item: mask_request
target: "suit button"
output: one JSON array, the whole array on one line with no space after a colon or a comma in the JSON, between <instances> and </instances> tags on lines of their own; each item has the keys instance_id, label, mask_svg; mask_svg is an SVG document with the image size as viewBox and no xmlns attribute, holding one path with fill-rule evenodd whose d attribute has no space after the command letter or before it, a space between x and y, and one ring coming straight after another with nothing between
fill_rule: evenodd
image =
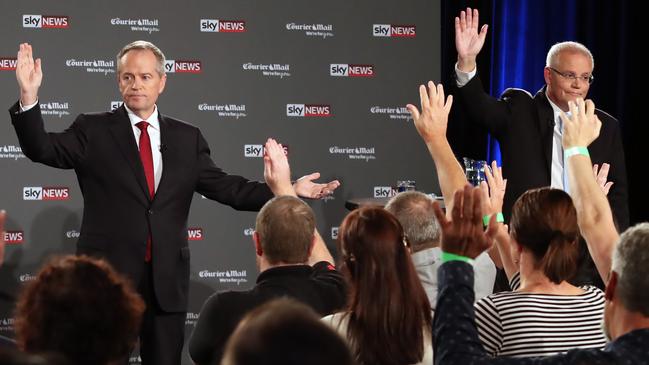
<instances>
[{"instance_id":1,"label":"suit button","mask_svg":"<svg viewBox=\"0 0 649 365\"><path fill-rule=\"evenodd\" d=\"M153 210L148 209L150 210L147 211L148 215L153 215L154 211L153 213Z\"/></svg>"}]
</instances>

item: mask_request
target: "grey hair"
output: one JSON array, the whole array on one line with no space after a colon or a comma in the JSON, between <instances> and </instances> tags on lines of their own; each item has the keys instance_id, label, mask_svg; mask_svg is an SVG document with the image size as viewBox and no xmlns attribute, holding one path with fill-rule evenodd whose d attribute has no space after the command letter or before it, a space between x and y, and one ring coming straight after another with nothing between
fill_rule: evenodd
<instances>
[{"instance_id":1,"label":"grey hair","mask_svg":"<svg viewBox=\"0 0 649 365\"><path fill-rule=\"evenodd\" d=\"M130 51L135 50L150 50L155 56L157 61L157 65L156 69L160 76L163 76L165 73L165 67L164 67L166 58L162 51L158 47L152 43L147 41L139 40L130 43L123 47L117 55L116 57L117 65L117 70L118 74L121 67L121 62L124 55Z\"/></svg>"},{"instance_id":2,"label":"grey hair","mask_svg":"<svg viewBox=\"0 0 649 365\"><path fill-rule=\"evenodd\" d=\"M582 44L577 42L571 41L565 41L553 45L548 52L546 58L546 67L557 67L557 59L560 53L565 51L581 53L589 58L591 62L591 66L594 70L594 58L592 54L588 48Z\"/></svg>"},{"instance_id":3,"label":"grey hair","mask_svg":"<svg viewBox=\"0 0 649 365\"><path fill-rule=\"evenodd\" d=\"M642 313L645 316L649 317L649 223L644 222L636 225L626 230L621 236L618 244L614 252L612 262L612 269L618 276L616 293L624 307L630 311Z\"/></svg>"},{"instance_id":4,"label":"grey hair","mask_svg":"<svg viewBox=\"0 0 649 365\"><path fill-rule=\"evenodd\" d=\"M433 204L434 200L427 195L416 191L406 191L398 194L389 200L384 208L397 217L401 224L408 239L412 247L415 252L423 249L425 245L430 243L435 244L439 243L441 233L439 224L433 212Z\"/></svg>"}]
</instances>

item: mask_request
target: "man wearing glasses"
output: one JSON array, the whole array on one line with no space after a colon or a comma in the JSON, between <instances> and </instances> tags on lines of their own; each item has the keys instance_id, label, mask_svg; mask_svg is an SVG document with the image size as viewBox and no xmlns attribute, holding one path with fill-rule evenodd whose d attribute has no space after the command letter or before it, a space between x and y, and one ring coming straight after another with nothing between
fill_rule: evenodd
<instances>
[{"instance_id":1,"label":"man wearing glasses","mask_svg":"<svg viewBox=\"0 0 649 365\"><path fill-rule=\"evenodd\" d=\"M479 76L476 71L476 58L484 43L487 32L486 24L478 31L479 20L478 11L468 8L455 18L455 41L458 54L458 61L455 67L456 75L456 87L453 93L469 122L482 125L499 140L502 154L503 175L508 179L508 183L503 208L505 216L509 217L514 201L529 188L548 186L570 191L564 166L564 153L561 142L562 134L561 112L568 112L568 102L579 98L586 99L589 88L594 79L593 75L594 61L591 52L582 44L574 42L564 42L553 45L548 53L544 70L545 86L533 96L526 91L518 89L507 89L498 100L484 92ZM612 182L608 197L621 231L627 228L629 223L626 170L619 125L616 119L598 109L596 113L602 124L600 136L588 148L593 163L603 167L603 174L610 164L608 180Z\"/></svg>"}]
</instances>

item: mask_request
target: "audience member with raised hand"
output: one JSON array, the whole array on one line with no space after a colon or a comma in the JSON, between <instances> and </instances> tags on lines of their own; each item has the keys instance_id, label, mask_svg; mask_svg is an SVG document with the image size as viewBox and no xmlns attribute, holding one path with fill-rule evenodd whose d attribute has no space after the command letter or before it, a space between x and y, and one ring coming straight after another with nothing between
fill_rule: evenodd
<instances>
[{"instance_id":1,"label":"audience member with raised hand","mask_svg":"<svg viewBox=\"0 0 649 365\"><path fill-rule=\"evenodd\" d=\"M226 343L242 318L249 312L274 298L287 297L295 299L309 306L321 316L330 314L344 306L346 299L346 286L342 276L333 265L333 258L316 229L314 213L308 205L298 198L290 180L290 167L282 146L273 139L268 139L265 145L264 166L264 176L267 184L276 197L266 203L257 216L253 237L257 266L260 272L255 286L249 291L228 291L215 294L208 298L204 305L189 342L189 353L195 363L201 365L215 364L221 361Z\"/></svg>"},{"instance_id":2,"label":"audience member with raised hand","mask_svg":"<svg viewBox=\"0 0 649 365\"><path fill-rule=\"evenodd\" d=\"M480 187L483 194L483 207L484 215L483 220L486 225L487 217L496 214L498 231L495 237L496 245L489 250L490 255L498 267L504 270L509 280L517 271L511 258L511 253L509 247L509 238L508 227L504 222L504 218L502 213L503 201L506 190L507 180L503 178L502 172L502 168L498 166L496 161L493 161L490 168L486 165L484 170L486 181L481 182Z\"/></svg>"},{"instance_id":3,"label":"audience member with raised hand","mask_svg":"<svg viewBox=\"0 0 649 365\"><path fill-rule=\"evenodd\" d=\"M432 313L428 299L416 272L410 256L409 243L399 222L391 213L380 207L363 207L353 211L346 216L339 229L339 251L341 255L341 269L349 284L349 300L345 310L322 319L341 334L349 344L356 362L360 365L431 364L433 360L431 331Z\"/></svg>"},{"instance_id":4,"label":"audience member with raised hand","mask_svg":"<svg viewBox=\"0 0 649 365\"><path fill-rule=\"evenodd\" d=\"M453 203L453 193L467 183L464 171L455 157L446 136L448 117L453 101L453 96L445 97L444 90L442 84L435 85L433 81L428 81L427 87L420 84L419 89L421 113L414 104L408 104L407 108L412 116L417 131L424 141L435 163L440 186L446 207L450 210Z\"/></svg>"},{"instance_id":5,"label":"audience member with raised hand","mask_svg":"<svg viewBox=\"0 0 649 365\"><path fill-rule=\"evenodd\" d=\"M463 198L462 209L454 208L451 223L447 220L440 208L436 206L436 214L442 228L441 248L445 253L445 263L440 267L439 276L440 289L434 325L436 364L453 365L488 365L493 364L508 365L521 364L528 365L647 364L649 357L649 309L649 281L645 279L649 274L649 224L643 223L629 229L622 235L613 255L611 274L606 289L606 304L603 329L611 342L603 349L587 348L574 348L563 354L544 357L502 357L494 358L487 353L480 342L472 306L473 292L473 276L471 266L466 264L482 250L488 249L492 238L497 234L496 220L492 214L486 232L482 232L482 214L474 211L481 206L474 201L484 199L484 193L473 197L471 189L465 188L461 197L455 197L458 202ZM581 170L575 179L589 179L591 188L602 196L601 190L594 181L589 161L583 161ZM540 312L560 311L553 304L548 305L547 297L540 297L532 310ZM563 330L573 330L576 317L563 313L568 322L563 325ZM520 331L531 337L529 321L521 321ZM518 343L519 348L533 353L535 349L524 343ZM512 312L524 312L525 308L512 304ZM584 334L577 339L583 341L588 335ZM548 326L557 326L556 322L548 322ZM585 314L589 311L588 307L581 309ZM574 347L578 344L567 342ZM569 301L568 296L562 299Z\"/></svg>"},{"instance_id":6,"label":"audience member with raised hand","mask_svg":"<svg viewBox=\"0 0 649 365\"><path fill-rule=\"evenodd\" d=\"M593 180L591 171L595 172L595 167L591 167L591 161L587 147L598 137L601 129L601 123L595 112L594 103L590 100L577 99L576 102L569 102L570 118L563 112L561 116L564 126L563 143L571 192L577 211L578 222L581 232L584 237L602 280L606 281L610 271L613 252L619 236L614 224L612 211L606 197L606 184L602 185L606 178L602 178L603 172L608 169L604 166Z\"/></svg>"},{"instance_id":7,"label":"audience member with raised hand","mask_svg":"<svg viewBox=\"0 0 649 365\"><path fill-rule=\"evenodd\" d=\"M413 118L416 129L424 141L435 164L437 175L447 211L450 213L454 204L453 196L455 191L461 188L468 183L464 171L455 157L446 136L448 117L453 101L453 96L445 97L443 86L429 80L427 87L421 84L419 89L421 112L412 104L408 104L407 107ZM496 278L496 266L493 259L497 259L500 257L491 250L489 255L485 254L481 256L475 261L474 266L476 273L476 291L477 297L481 298L493 292L494 282ZM440 258L438 254L436 260L435 269L439 264ZM435 279L435 291L437 287Z\"/></svg>"}]
</instances>

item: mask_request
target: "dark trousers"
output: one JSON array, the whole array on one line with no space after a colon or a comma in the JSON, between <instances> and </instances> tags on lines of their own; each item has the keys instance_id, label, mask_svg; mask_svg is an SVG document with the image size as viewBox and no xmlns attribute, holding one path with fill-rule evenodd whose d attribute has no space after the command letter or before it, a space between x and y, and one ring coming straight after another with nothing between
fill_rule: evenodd
<instances>
[{"instance_id":1,"label":"dark trousers","mask_svg":"<svg viewBox=\"0 0 649 365\"><path fill-rule=\"evenodd\" d=\"M146 273L138 286L138 291L146 303L146 309L143 318L140 333L140 354L143 365L177 365L181 364L181 356L184 340L186 312L165 312L161 310L156 298L153 285L152 267L150 263L144 263L146 266Z\"/></svg>"}]
</instances>

